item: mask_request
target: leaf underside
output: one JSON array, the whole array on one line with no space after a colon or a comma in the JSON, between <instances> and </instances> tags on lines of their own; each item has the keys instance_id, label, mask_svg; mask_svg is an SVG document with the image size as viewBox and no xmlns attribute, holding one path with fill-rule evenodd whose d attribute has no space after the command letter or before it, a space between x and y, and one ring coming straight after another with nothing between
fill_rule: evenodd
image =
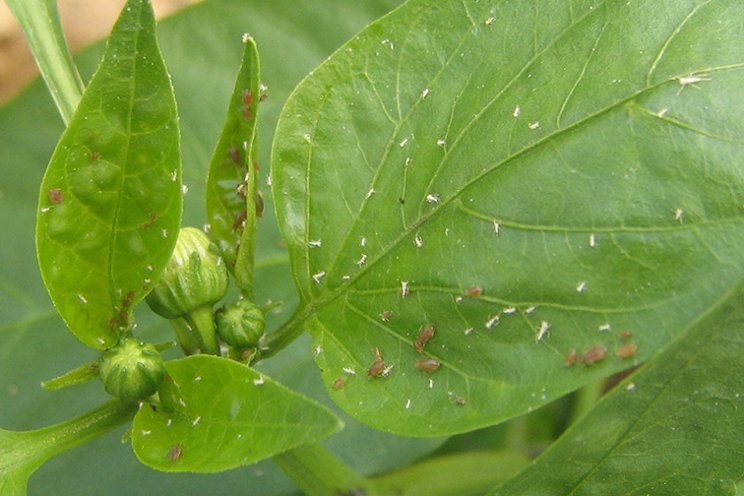
<instances>
[{"instance_id":1,"label":"leaf underside","mask_svg":"<svg viewBox=\"0 0 744 496\"><path fill-rule=\"evenodd\" d=\"M738 42L744 34L740 3L734 0L657 2L589 1L501 2L413 0L368 28L329 59L299 86L285 107L273 142L272 171L276 207L324 379L332 398L351 415L378 428L406 435L429 436L467 431L519 415L590 382L642 362L659 351L740 280L744 264L741 162L744 150L744 100L740 92L744 61ZM425 325L434 325L435 333L419 353L414 345ZM442 365L430 374L416 364L424 356ZM585 351L607 349L601 360L582 359ZM566 357L574 348L579 362L567 368Z\"/></svg>"},{"instance_id":2,"label":"leaf underside","mask_svg":"<svg viewBox=\"0 0 744 496\"><path fill-rule=\"evenodd\" d=\"M150 290L169 258L177 237L182 207L180 187L180 144L174 93L155 38L155 22L149 2L130 0L114 28L102 62L86 90L73 118L55 149L41 186L36 235L37 254L42 275L54 305L72 332L89 347L106 348L116 343L120 332L131 326L131 310Z\"/></svg>"},{"instance_id":3,"label":"leaf underside","mask_svg":"<svg viewBox=\"0 0 744 496\"><path fill-rule=\"evenodd\" d=\"M145 464L162 471L171 472L186 471L204 473L217 472L256 462L297 446L315 441L339 431L343 425L330 410L307 398L284 387L245 365L222 358L204 355L196 355L166 363L169 376L159 390L160 407L143 406L135 417L132 430L132 445L136 455Z\"/></svg>"}]
</instances>

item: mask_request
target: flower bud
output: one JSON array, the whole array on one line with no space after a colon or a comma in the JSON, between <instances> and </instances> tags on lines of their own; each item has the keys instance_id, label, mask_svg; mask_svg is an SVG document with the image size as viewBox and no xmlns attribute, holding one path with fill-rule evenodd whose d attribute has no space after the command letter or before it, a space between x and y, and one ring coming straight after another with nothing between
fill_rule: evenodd
<instances>
[{"instance_id":1,"label":"flower bud","mask_svg":"<svg viewBox=\"0 0 744 496\"><path fill-rule=\"evenodd\" d=\"M184 316L193 311L206 306L210 307L224 296L228 285L228 274L223 260L218 253L217 247L213 245L205 233L195 228L187 227L180 230L176 246L170 260L164 270L160 280L147 297L147 302L153 311L166 318L173 319Z\"/></svg>"},{"instance_id":2,"label":"flower bud","mask_svg":"<svg viewBox=\"0 0 744 496\"><path fill-rule=\"evenodd\" d=\"M243 299L234 304L222 308L216 313L215 317L218 334L224 342L233 347L238 348L244 348L255 346L258 340L263 334L265 324L262 310L251 301Z\"/></svg>"},{"instance_id":3,"label":"flower bud","mask_svg":"<svg viewBox=\"0 0 744 496\"><path fill-rule=\"evenodd\" d=\"M163 360L160 354L154 346L134 338L124 338L116 346L105 351L102 355L99 362L99 375L107 392L127 403L147 398L156 392L165 375L165 368Z\"/></svg>"}]
</instances>

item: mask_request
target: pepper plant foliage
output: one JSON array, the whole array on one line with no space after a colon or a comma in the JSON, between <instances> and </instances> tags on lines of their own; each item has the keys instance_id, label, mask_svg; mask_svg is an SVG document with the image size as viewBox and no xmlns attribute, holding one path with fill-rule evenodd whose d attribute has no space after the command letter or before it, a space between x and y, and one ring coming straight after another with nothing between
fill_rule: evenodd
<instances>
[{"instance_id":1,"label":"pepper plant foliage","mask_svg":"<svg viewBox=\"0 0 744 496\"><path fill-rule=\"evenodd\" d=\"M5 156L0 216L24 235L4 245L0 353L10 364L41 360L40 335L71 351L69 361L55 355L24 371L36 382L70 368L97 359L59 329L61 320L81 343L105 351L127 335L157 343L170 330L139 303L159 281L173 250L180 226L204 222L235 283L222 305L246 297L267 310L267 331L256 346L185 356L166 351L166 380L137 410L117 400L65 424L52 413L29 424L29 412L53 395L72 416L76 399L92 407L104 397L101 386L39 393L1 364L3 426L17 431L0 431L0 493L25 494L26 480L44 461L95 436L69 434L85 424L97 434L133 417L130 440L139 461L163 472L219 472L274 457L296 486L268 466L268 481L249 494L363 490L370 494L554 494L732 494L743 473L744 386L732 367L744 349L743 302L744 108L742 101L744 15L738 1L465 0L374 2L343 8L329 0L312 5L211 0L162 24L159 36L175 88L165 67L148 2L130 0L113 30L101 62L53 153L48 149L56 134L33 121L35 90L0 112L0 119L18 118L24 130L38 129L21 146L44 143L44 151L23 158L52 157L43 178L21 178L19 161ZM35 216L39 271L59 317L54 317L25 251ZM641 366L593 405L590 392L608 377ZM327 457L310 457L305 446L323 440L338 459L327 463L328 487L320 482ZM528 448L551 443L550 448L526 469ZM418 466L370 479L361 477L389 471L429 455ZM292 42L301 56L294 65L285 60ZM288 346L306 330L314 342ZM324 391L307 381L319 369ZM290 91L305 73L341 45L337 50ZM170 476L148 474L154 487ZM195 25L213 44L200 45ZM42 184L38 197L22 196ZM558 438L571 411L572 425ZM262 75L255 40L261 44ZM297 29L279 29L277 19Z\"/></svg>"}]
</instances>

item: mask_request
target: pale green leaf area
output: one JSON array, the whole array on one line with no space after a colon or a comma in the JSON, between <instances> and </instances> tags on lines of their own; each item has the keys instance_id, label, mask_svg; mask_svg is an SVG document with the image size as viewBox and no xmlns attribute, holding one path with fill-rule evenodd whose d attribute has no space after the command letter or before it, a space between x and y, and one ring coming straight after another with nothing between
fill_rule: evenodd
<instances>
[{"instance_id":1,"label":"pale green leaf area","mask_svg":"<svg viewBox=\"0 0 744 496\"><path fill-rule=\"evenodd\" d=\"M744 292L739 286L727 298L691 326L684 339L675 341L673 345L619 385L529 468L494 493L498 495L636 495L736 495L736 484L744 475L744 441L741 436L744 426L744 384L731 365L738 361L744 347L744 310L741 304Z\"/></svg>"},{"instance_id":2,"label":"pale green leaf area","mask_svg":"<svg viewBox=\"0 0 744 496\"><path fill-rule=\"evenodd\" d=\"M196 355L167 362L168 376L158 391L160 402L158 406L143 406L136 415L132 428L132 446L139 459L147 465L162 471L183 471L207 473L218 472L257 462L289 449L327 437L343 428L343 424L329 409L283 386L257 371L232 360L214 356Z\"/></svg>"},{"instance_id":3,"label":"pale green leaf area","mask_svg":"<svg viewBox=\"0 0 744 496\"><path fill-rule=\"evenodd\" d=\"M180 189L180 153L176 106L172 88L156 42L154 17L150 5L132 0L127 5L115 26L102 63L87 88L49 163L40 189L36 244L41 272L55 306L71 331L88 346L104 349L117 343L121 330L129 328L132 308L147 294L170 257L181 220L182 196Z\"/></svg>"},{"instance_id":4,"label":"pale green leaf area","mask_svg":"<svg viewBox=\"0 0 744 496\"><path fill-rule=\"evenodd\" d=\"M293 86L327 55L371 20L385 13L395 2L363 2L348 5L335 2L314 2L312 7L299 9L295 2L252 3L249 10L243 1L208 1L158 25L158 36L177 95L184 156L184 181L190 188L184 199L184 224L199 226L205 222L203 196L207 165L221 127L243 47L241 36L247 30L262 44L264 82L269 86L269 99L262 103L259 142L260 181L267 204L259 229L256 281L257 301L283 301L284 306L266 316L269 331L287 319L296 302L285 255L273 215L273 207L265 183L268 173L268 150L278 113ZM63 128L46 90L38 83L0 111L0 139L4 153L0 155L0 169L5 171L0 189L0 220L14 235L2 237L0 265L0 426L11 430L31 429L67 419L99 404L107 399L98 381L66 390L50 392L41 390L39 383L96 357L67 331L52 307L37 271L33 245L33 229L41 176ZM277 495L294 494L294 486L270 461L216 475L163 474L142 466L132 453L130 446L119 441L125 430L121 429L49 461L30 479L29 495L187 493ZM375 473L404 465L438 446L442 440L403 439L376 431L345 417L346 429L325 443L363 473ZM317 399L328 401L310 354L310 345L304 338L260 367L284 384ZM155 342L173 338L168 325L140 305L136 310L137 334ZM78 57L82 73L89 76L103 54L100 45ZM215 31L204 26L220 26Z\"/></svg>"},{"instance_id":5,"label":"pale green leaf area","mask_svg":"<svg viewBox=\"0 0 744 496\"><path fill-rule=\"evenodd\" d=\"M297 318L306 320L320 352L316 358L332 398L351 415L382 430L417 436L451 434L489 425L529 411L586 384L651 358L741 279L744 261L742 225L744 116L740 91L744 60L738 42L744 34L740 2L731 0L655 2L597 1L430 2L413 0L355 37L300 85L284 109L274 141L272 171L277 209L304 307ZM606 346L604 361L567 367L564 358L575 348L579 358L592 346ZM437 330L420 354L413 345L425 324ZM442 364L433 374L418 370L416 362L426 356ZM367 376L378 348L381 354L380 376ZM338 377L347 377L344 388L331 388ZM635 355L620 346L637 344Z\"/></svg>"}]
</instances>

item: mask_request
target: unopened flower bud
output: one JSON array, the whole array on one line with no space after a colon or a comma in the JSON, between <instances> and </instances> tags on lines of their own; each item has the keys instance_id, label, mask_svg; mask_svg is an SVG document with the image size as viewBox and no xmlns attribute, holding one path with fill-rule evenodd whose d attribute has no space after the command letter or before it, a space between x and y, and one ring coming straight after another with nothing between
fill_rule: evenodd
<instances>
[{"instance_id":1,"label":"unopened flower bud","mask_svg":"<svg viewBox=\"0 0 744 496\"><path fill-rule=\"evenodd\" d=\"M99 375L107 392L125 402L130 402L145 399L156 392L165 375L165 368L163 360L160 354L154 346L134 338L125 338L115 346L105 351L99 360Z\"/></svg>"},{"instance_id":2,"label":"unopened flower bud","mask_svg":"<svg viewBox=\"0 0 744 496\"><path fill-rule=\"evenodd\" d=\"M243 299L234 304L222 308L216 313L215 317L218 334L224 342L233 347L238 348L246 348L251 346L255 346L259 339L263 334L265 325L264 320L264 315L261 309L251 301Z\"/></svg>"}]
</instances>

